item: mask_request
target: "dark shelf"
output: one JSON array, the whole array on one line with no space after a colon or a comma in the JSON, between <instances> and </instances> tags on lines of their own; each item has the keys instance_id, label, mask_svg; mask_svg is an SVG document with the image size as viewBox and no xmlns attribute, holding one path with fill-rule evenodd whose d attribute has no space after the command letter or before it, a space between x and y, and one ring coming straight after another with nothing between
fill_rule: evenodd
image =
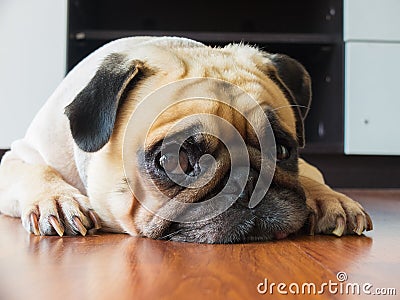
<instances>
[{"instance_id":1,"label":"dark shelf","mask_svg":"<svg viewBox=\"0 0 400 300\"><path fill-rule=\"evenodd\" d=\"M70 39L79 41L86 40L103 40L107 41L125 37L136 36L174 36L185 37L201 41L219 43L234 42L267 43L283 43L288 44L292 43L311 44L333 44L342 42L342 37L338 34L328 34L308 33L304 34L294 33L259 33L237 32L207 32L185 31L163 31L141 30L87 30L83 31L78 31L70 34Z\"/></svg>"},{"instance_id":2,"label":"dark shelf","mask_svg":"<svg viewBox=\"0 0 400 300\"><path fill-rule=\"evenodd\" d=\"M326 181L331 187L350 188L399 188L400 168L400 156L356 155L334 154L329 154L303 153L302 158L320 169L324 175Z\"/></svg>"},{"instance_id":3,"label":"dark shelf","mask_svg":"<svg viewBox=\"0 0 400 300\"><path fill-rule=\"evenodd\" d=\"M344 147L343 143L339 142L335 143L310 142L309 144L306 140L306 144L305 148L300 149L300 155L309 154L342 154L343 152Z\"/></svg>"}]
</instances>

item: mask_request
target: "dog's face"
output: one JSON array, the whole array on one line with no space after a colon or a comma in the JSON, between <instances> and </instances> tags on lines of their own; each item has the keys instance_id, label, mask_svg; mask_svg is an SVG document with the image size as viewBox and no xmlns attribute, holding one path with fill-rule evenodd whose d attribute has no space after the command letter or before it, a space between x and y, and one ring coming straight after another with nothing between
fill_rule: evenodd
<instances>
[{"instance_id":1,"label":"dog's face","mask_svg":"<svg viewBox=\"0 0 400 300\"><path fill-rule=\"evenodd\" d=\"M304 192L298 181L298 148L303 145L303 122L310 100L310 81L307 73L299 63L285 56L268 54L247 46L235 45L220 49L205 47L176 49L154 53L156 57L170 57L167 63L129 59L127 55L114 53L107 57L90 83L65 110L70 122L72 135L80 149L90 158L87 173L87 190L93 207L102 219L104 226L113 231L124 231L130 234L177 241L216 243L229 243L280 239L299 230L303 226L308 214ZM257 203L250 203L258 182L265 189ZM274 155L266 157L264 149L272 150ZM242 142L230 142L239 136ZM239 162L231 162L235 156Z\"/></svg>"}]
</instances>

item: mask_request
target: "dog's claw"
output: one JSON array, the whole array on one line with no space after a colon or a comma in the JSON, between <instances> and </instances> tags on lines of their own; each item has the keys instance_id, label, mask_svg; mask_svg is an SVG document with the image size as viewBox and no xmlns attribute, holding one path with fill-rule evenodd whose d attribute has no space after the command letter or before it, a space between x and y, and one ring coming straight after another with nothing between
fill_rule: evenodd
<instances>
[{"instance_id":1,"label":"dog's claw","mask_svg":"<svg viewBox=\"0 0 400 300\"><path fill-rule=\"evenodd\" d=\"M30 216L29 215L32 231L34 234L35 235L39 236L40 234L39 226L38 221L38 215L37 217L36 213L31 213Z\"/></svg>"},{"instance_id":2,"label":"dog's claw","mask_svg":"<svg viewBox=\"0 0 400 300\"><path fill-rule=\"evenodd\" d=\"M341 216L336 219L336 228L332 231L332 235L333 234L339 237L342 236L343 233L346 227L346 223L343 217L342 218Z\"/></svg>"},{"instance_id":3,"label":"dog's claw","mask_svg":"<svg viewBox=\"0 0 400 300\"><path fill-rule=\"evenodd\" d=\"M353 231L358 235L361 235L364 230L364 219L362 215L358 215L357 214L356 219L357 224Z\"/></svg>"},{"instance_id":4,"label":"dog's claw","mask_svg":"<svg viewBox=\"0 0 400 300\"><path fill-rule=\"evenodd\" d=\"M60 237L62 237L64 233L64 229L62 225L60 224L58 220L55 216L51 215L49 218L49 221L52 226Z\"/></svg>"},{"instance_id":5,"label":"dog's claw","mask_svg":"<svg viewBox=\"0 0 400 300\"><path fill-rule=\"evenodd\" d=\"M89 216L92 221L94 225L94 229L98 230L99 229L101 228L100 218L98 216L93 210L89 210L88 212Z\"/></svg>"},{"instance_id":6,"label":"dog's claw","mask_svg":"<svg viewBox=\"0 0 400 300\"><path fill-rule=\"evenodd\" d=\"M76 216L74 216L73 219L74 224L76 228L80 233L83 236L85 236L87 232L87 230L83 224L82 223L80 219Z\"/></svg>"}]
</instances>

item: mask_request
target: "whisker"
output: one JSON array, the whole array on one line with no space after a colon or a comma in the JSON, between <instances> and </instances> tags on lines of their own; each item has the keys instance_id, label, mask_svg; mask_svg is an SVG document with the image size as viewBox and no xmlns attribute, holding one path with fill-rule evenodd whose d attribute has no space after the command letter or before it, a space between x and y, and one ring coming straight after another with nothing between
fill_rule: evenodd
<instances>
[{"instance_id":1,"label":"whisker","mask_svg":"<svg viewBox=\"0 0 400 300\"><path fill-rule=\"evenodd\" d=\"M255 219L259 220L264 228L265 229L273 230L277 230L284 231L284 229L280 223L272 223L265 220L265 219L258 216L254 214L252 215Z\"/></svg>"},{"instance_id":2,"label":"whisker","mask_svg":"<svg viewBox=\"0 0 400 300\"><path fill-rule=\"evenodd\" d=\"M291 105L286 105L282 106L272 109L272 111L275 111L283 108L292 107L297 107L309 109L309 107L307 106L295 104L289 104Z\"/></svg>"}]
</instances>

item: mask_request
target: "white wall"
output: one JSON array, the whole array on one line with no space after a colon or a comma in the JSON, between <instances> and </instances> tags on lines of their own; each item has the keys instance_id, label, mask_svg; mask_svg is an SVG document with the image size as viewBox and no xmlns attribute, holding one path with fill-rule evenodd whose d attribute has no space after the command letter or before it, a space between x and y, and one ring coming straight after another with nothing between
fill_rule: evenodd
<instances>
[{"instance_id":1,"label":"white wall","mask_svg":"<svg viewBox=\"0 0 400 300\"><path fill-rule=\"evenodd\" d=\"M64 77L66 68L67 13L67 0L0 0L0 149L8 148L13 140L23 137L28 126L36 113Z\"/></svg>"},{"instance_id":2,"label":"white wall","mask_svg":"<svg viewBox=\"0 0 400 300\"><path fill-rule=\"evenodd\" d=\"M400 95L399 91L400 75L400 0L344 0L344 37L346 45L345 66L345 153L350 154L393 155L400 155Z\"/></svg>"},{"instance_id":3,"label":"white wall","mask_svg":"<svg viewBox=\"0 0 400 300\"><path fill-rule=\"evenodd\" d=\"M399 17L400 13L400 0L344 0L344 41L361 41L383 42L400 41L400 21Z\"/></svg>"},{"instance_id":4,"label":"white wall","mask_svg":"<svg viewBox=\"0 0 400 300\"><path fill-rule=\"evenodd\" d=\"M345 152L349 154L359 154L400 155L400 95L399 91L400 79L400 43L368 43L358 42L356 43L346 43L346 56L345 121Z\"/></svg>"}]
</instances>

